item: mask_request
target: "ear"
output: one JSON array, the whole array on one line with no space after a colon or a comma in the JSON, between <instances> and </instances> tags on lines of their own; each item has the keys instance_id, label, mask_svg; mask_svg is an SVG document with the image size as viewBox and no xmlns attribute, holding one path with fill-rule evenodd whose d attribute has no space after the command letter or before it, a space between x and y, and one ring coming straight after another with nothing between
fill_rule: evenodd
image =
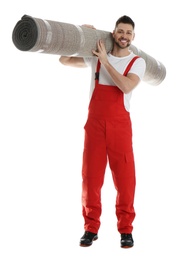
<instances>
[{"instance_id":1,"label":"ear","mask_svg":"<svg viewBox=\"0 0 180 260\"><path fill-rule=\"evenodd\" d=\"M114 35L115 31L114 29L112 33L111 32L113 39L114 37Z\"/></svg>"},{"instance_id":2,"label":"ear","mask_svg":"<svg viewBox=\"0 0 180 260\"><path fill-rule=\"evenodd\" d=\"M135 35L135 33L134 33L132 41L133 39L134 41Z\"/></svg>"}]
</instances>

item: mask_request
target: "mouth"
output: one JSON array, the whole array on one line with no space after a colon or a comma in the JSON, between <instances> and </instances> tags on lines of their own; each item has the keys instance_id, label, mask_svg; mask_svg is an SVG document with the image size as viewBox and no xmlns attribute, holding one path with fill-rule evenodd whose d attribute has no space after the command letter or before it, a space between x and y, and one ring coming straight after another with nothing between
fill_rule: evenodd
<instances>
[{"instance_id":1,"label":"mouth","mask_svg":"<svg viewBox=\"0 0 180 260\"><path fill-rule=\"evenodd\" d=\"M114 42L121 48L126 48L130 46L130 41L128 39L122 38L120 38Z\"/></svg>"},{"instance_id":2,"label":"mouth","mask_svg":"<svg viewBox=\"0 0 180 260\"><path fill-rule=\"evenodd\" d=\"M124 44L129 42L125 39L120 39L120 42Z\"/></svg>"}]
</instances>

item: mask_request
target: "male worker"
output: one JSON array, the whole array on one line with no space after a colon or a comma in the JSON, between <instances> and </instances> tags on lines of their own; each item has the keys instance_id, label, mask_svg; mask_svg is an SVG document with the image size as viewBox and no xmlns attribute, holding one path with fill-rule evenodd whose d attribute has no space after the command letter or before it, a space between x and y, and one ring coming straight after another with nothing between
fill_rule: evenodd
<instances>
[{"instance_id":1,"label":"male worker","mask_svg":"<svg viewBox=\"0 0 180 260\"><path fill-rule=\"evenodd\" d=\"M106 166L108 160L111 171L115 187L117 192L116 203L117 229L121 235L120 244L122 248L131 248L134 244L132 233L133 229L133 223L135 216L134 203L135 185L136 181L133 149L132 140L132 131L130 113L130 100L133 89L139 84L143 77L145 72L146 66L144 59L135 55L129 48L134 39L135 33L134 31L135 25L132 19L125 15L117 20L112 34L113 40L113 49L107 54L104 43L100 40L97 44L97 50L92 50L93 57L69 57L61 56L59 60L62 64L70 66L81 67L91 66L92 70L91 95L89 106L88 118L84 128L85 130L84 146L82 172L82 212L84 219L84 234L80 240L80 246L90 246L98 237L98 231L100 227L101 205L101 190L103 183Z\"/></svg>"}]
</instances>

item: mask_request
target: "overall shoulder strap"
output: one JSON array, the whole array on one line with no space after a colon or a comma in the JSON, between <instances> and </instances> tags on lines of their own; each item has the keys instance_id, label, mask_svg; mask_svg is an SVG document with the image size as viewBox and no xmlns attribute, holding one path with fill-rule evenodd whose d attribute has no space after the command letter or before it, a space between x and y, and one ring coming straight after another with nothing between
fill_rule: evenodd
<instances>
[{"instance_id":1,"label":"overall shoulder strap","mask_svg":"<svg viewBox=\"0 0 180 260\"><path fill-rule=\"evenodd\" d=\"M125 77L127 75L132 66L134 62L137 58L141 58L139 56L135 56L135 58L134 56L132 60L131 60L126 68L126 69L123 74ZM99 76L100 64L101 66L99 59L98 60L96 70L95 76L95 80L99 80Z\"/></svg>"},{"instance_id":2,"label":"overall shoulder strap","mask_svg":"<svg viewBox=\"0 0 180 260\"><path fill-rule=\"evenodd\" d=\"M95 80L99 80L99 76L100 64L101 66L99 59L98 60L95 74Z\"/></svg>"},{"instance_id":3,"label":"overall shoulder strap","mask_svg":"<svg viewBox=\"0 0 180 260\"><path fill-rule=\"evenodd\" d=\"M136 59L140 57L139 56L135 56L129 63L127 67L126 68L126 69L123 74L124 76L128 76L127 75L133 64Z\"/></svg>"}]
</instances>

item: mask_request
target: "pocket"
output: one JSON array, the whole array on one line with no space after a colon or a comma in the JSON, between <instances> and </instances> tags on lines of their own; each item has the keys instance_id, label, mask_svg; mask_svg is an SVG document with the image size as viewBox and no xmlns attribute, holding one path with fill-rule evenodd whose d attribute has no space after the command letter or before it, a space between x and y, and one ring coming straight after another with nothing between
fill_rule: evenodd
<instances>
[{"instance_id":1,"label":"pocket","mask_svg":"<svg viewBox=\"0 0 180 260\"><path fill-rule=\"evenodd\" d=\"M125 161L126 163L133 162L134 162L134 155L132 150L131 152L129 152L125 153Z\"/></svg>"}]
</instances>

